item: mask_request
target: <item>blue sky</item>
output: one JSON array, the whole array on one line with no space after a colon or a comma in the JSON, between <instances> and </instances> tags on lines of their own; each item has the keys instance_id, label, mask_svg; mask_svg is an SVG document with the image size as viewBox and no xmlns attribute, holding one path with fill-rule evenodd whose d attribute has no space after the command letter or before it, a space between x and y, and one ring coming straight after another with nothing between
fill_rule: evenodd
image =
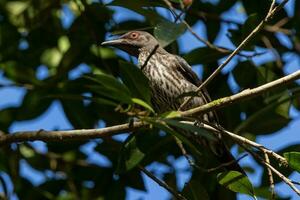
<instances>
[{"instance_id":1,"label":"blue sky","mask_svg":"<svg viewBox=\"0 0 300 200\"><path fill-rule=\"evenodd\" d=\"M10 132L30 130L38 130L42 128L47 130L58 129L71 129L72 127L66 118L62 110L61 106L58 102L54 102L48 110L42 115L36 119L28 121L18 122L14 123L10 128ZM291 113L294 120L285 128L272 135L258 137L258 142L273 150L277 150L291 144L300 144L300 138L297 131L300 130L300 113L292 108ZM145 177L147 190L149 192L145 193L128 188L128 194L127 199L164 199L170 197L168 193L150 179ZM25 93L23 88L11 87L9 88L0 88L0 109L8 106L19 105ZM180 52L183 54L203 45L187 31L178 40L180 44ZM96 163L103 165L109 165L109 161L105 157L93 152L93 147L96 142L90 142L81 149L90 155L89 162ZM33 169L22 161L21 174L32 179L35 184L41 183L45 178L43 174L39 173ZM117 12L114 17L118 23L127 19L138 19L143 20L142 16L140 16L126 9L114 7ZM181 158L177 160L171 160L175 165L178 170L180 175L179 185L182 187L185 181L189 180L190 174L181 170L187 167L188 165L185 159ZM224 17L235 21L242 22L247 18L241 10L238 4L232 9L228 13L224 13ZM234 47L226 36L228 26L223 24L221 33L216 42L218 45L232 48ZM287 74L299 69L300 63L299 59L290 59L295 57L289 54L285 59L288 61L286 69ZM62 22L65 27L69 27L73 20L72 12L65 6ZM72 78L76 77L83 73L87 72L87 66L81 65L68 75ZM253 60L257 64L266 62L273 58L273 54L269 52ZM275 189L282 194L293 194L292 190L284 184L278 184ZM256 173L249 175L251 181L255 184L259 184L259 178L262 172L259 166L254 165L257 167ZM198 23L193 28L195 32L205 38L205 30L202 23ZM32 142L31 144L41 151L45 151L45 145L41 142ZM41 79L47 75L47 70L42 65L38 71L38 75ZM155 163L148 167L148 169L160 169L157 171L165 171L164 167ZM248 165L249 163L253 166L253 161L249 156L241 161L241 165ZM291 0L286 7L289 14L292 14L292 10L295 0ZM222 72L230 71L237 61L234 59ZM230 84L233 91L237 90L234 80L230 78ZM202 71L201 66L195 66L194 69L200 76ZM8 83L8 79L6 81L0 71L0 83ZM294 174L290 177L295 180L300 180L299 174ZM117 51L121 56L128 58L129 56L123 52ZM239 199L251 199L243 195L239 195ZM161 12L166 16L171 16L164 11ZM280 36L281 41L285 41L284 36ZM232 148L232 152L236 154L236 148ZM122 135L119 139L124 139ZM292 199L296 199L295 194Z\"/></svg>"}]
</instances>

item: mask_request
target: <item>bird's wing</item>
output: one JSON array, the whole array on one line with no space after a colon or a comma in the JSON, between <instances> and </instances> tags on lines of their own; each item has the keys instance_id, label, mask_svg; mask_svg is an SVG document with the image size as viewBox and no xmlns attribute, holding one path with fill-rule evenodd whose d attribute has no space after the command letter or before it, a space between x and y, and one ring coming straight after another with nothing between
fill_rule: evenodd
<instances>
[{"instance_id":1,"label":"bird's wing","mask_svg":"<svg viewBox=\"0 0 300 200\"><path fill-rule=\"evenodd\" d=\"M198 77L191 67L184 59L179 56L175 55L177 62L178 62L176 66L178 70L183 76L187 80L193 84L198 87L200 86L202 82ZM207 103L211 101L210 95L206 89L207 88L202 88L201 90L201 94L203 98L203 100ZM219 122L218 117L215 111L209 113L212 122Z\"/></svg>"},{"instance_id":2,"label":"bird's wing","mask_svg":"<svg viewBox=\"0 0 300 200\"><path fill-rule=\"evenodd\" d=\"M182 58L179 56L175 55L176 61L178 62L176 66L180 73L190 82L196 86L200 86L201 82L197 75L196 74L192 69L190 65Z\"/></svg>"}]
</instances>

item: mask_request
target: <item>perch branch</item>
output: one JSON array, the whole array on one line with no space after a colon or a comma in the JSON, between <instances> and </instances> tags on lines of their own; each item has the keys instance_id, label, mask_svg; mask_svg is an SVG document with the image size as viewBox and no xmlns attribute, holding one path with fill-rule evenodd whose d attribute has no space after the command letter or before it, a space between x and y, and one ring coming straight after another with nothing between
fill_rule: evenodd
<instances>
[{"instance_id":1,"label":"perch branch","mask_svg":"<svg viewBox=\"0 0 300 200\"><path fill-rule=\"evenodd\" d=\"M185 111L180 112L182 117L183 116L190 116L197 113L198 114L204 113L210 111L229 105L240 101L244 99L248 99L259 95L265 92L278 87L281 86L285 85L295 80L300 79L300 70L297 70L297 71L284 77L257 87L252 89L247 89L240 92L236 94L218 99L204 105Z\"/></svg>"},{"instance_id":2,"label":"perch branch","mask_svg":"<svg viewBox=\"0 0 300 200\"><path fill-rule=\"evenodd\" d=\"M44 130L34 131L26 131L16 132L12 134L6 134L0 136L0 145L15 143L17 142L34 141L38 140L47 142L54 141L78 140L83 140L99 138L107 137L136 130L142 127L148 126L146 125L148 124L141 121L131 123L127 123L104 128L94 129L69 130L63 131L48 131Z\"/></svg>"},{"instance_id":3,"label":"perch branch","mask_svg":"<svg viewBox=\"0 0 300 200\"><path fill-rule=\"evenodd\" d=\"M0 134L0 145L9 144L17 142L33 141L37 140L46 141L44 142L50 141L75 140L93 139L97 138L106 137L136 130L140 128L148 125L148 123L140 121L137 121L133 123L129 123L98 129L69 130L65 131L48 131L44 130L36 131L26 131L18 132L10 134ZM206 104L183 112L179 112L179 116L184 117L190 116L203 113L217 109L235 103L239 102L242 100L254 97L272 89L282 86L286 85L291 82L295 80L300 79L300 70L299 70L291 74L276 80L255 88L245 90L237 94L219 99ZM272 154L272 151L268 153Z\"/></svg>"}]
</instances>

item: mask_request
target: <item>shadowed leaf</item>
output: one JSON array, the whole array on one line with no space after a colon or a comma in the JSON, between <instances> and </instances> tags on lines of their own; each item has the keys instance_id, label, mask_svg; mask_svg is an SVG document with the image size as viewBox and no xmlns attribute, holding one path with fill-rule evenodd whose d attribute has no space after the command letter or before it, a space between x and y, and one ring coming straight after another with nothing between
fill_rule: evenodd
<instances>
[{"instance_id":1,"label":"shadowed leaf","mask_svg":"<svg viewBox=\"0 0 300 200\"><path fill-rule=\"evenodd\" d=\"M178 24L174 23L164 20L157 24L155 28L154 29L154 35L162 47L164 47L168 45L174 41L182 34L183 34L186 28L184 24Z\"/></svg>"}]
</instances>

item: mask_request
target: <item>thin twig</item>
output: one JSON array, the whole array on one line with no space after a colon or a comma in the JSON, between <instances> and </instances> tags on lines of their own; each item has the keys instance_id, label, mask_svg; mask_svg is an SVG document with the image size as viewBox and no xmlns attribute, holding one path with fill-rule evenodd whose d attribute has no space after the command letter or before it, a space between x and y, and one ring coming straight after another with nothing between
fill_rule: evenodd
<instances>
[{"instance_id":1,"label":"thin twig","mask_svg":"<svg viewBox=\"0 0 300 200\"><path fill-rule=\"evenodd\" d=\"M230 162L223 163L216 167L208 169L205 170L209 173L210 173L218 170L225 167L230 166L234 164L239 162L239 161L249 155L247 154L246 154L242 155L242 156L235 160L229 161Z\"/></svg>"},{"instance_id":2,"label":"thin twig","mask_svg":"<svg viewBox=\"0 0 300 200\"><path fill-rule=\"evenodd\" d=\"M184 200L188 200L185 197L178 192L176 191L168 185L163 181L159 179L146 169L144 167L140 166L137 167L145 174L159 185L164 188L169 192L175 197L177 198L175 199Z\"/></svg>"},{"instance_id":3,"label":"thin twig","mask_svg":"<svg viewBox=\"0 0 300 200\"><path fill-rule=\"evenodd\" d=\"M291 182L296 185L300 185L300 182L294 181L292 180Z\"/></svg>"},{"instance_id":4,"label":"thin twig","mask_svg":"<svg viewBox=\"0 0 300 200\"><path fill-rule=\"evenodd\" d=\"M289 185L291 189L295 191L298 196L300 196L300 192L295 186L290 179L285 176L276 169L270 164L268 163L263 159L256 153L250 150L250 149L243 145L242 147L248 152L262 164L265 165L266 168L268 168L275 174L280 178L288 185Z\"/></svg>"},{"instance_id":5,"label":"thin twig","mask_svg":"<svg viewBox=\"0 0 300 200\"><path fill-rule=\"evenodd\" d=\"M275 189L274 180L273 176L272 171L271 169L267 167L267 169L269 180L271 193L270 198L270 200L275 200ZM264 150L263 155L264 153L264 158L266 163L270 164L270 162L269 158L268 153L267 154Z\"/></svg>"},{"instance_id":6,"label":"thin twig","mask_svg":"<svg viewBox=\"0 0 300 200\"><path fill-rule=\"evenodd\" d=\"M182 22L188 29L191 33L193 35L200 41L206 45L207 46L211 48L215 49L218 47L216 47L211 43L208 41L204 39L194 32L190 25L184 20L182 20ZM178 17L175 11L175 8L174 8L169 0L163 0L165 3L169 8L173 14L174 16L175 14L176 18Z\"/></svg>"},{"instance_id":7,"label":"thin twig","mask_svg":"<svg viewBox=\"0 0 300 200\"><path fill-rule=\"evenodd\" d=\"M265 44L266 48L271 50L271 51L275 57L277 67L282 68L283 66L283 64L279 53L278 52L273 46L271 42L266 36L262 36L262 42Z\"/></svg>"},{"instance_id":8,"label":"thin twig","mask_svg":"<svg viewBox=\"0 0 300 200\"><path fill-rule=\"evenodd\" d=\"M201 18L207 18L224 23L231 24L235 24L239 26L242 26L243 24L239 22L235 21L231 19L225 19L220 16L220 15L213 13L209 13L201 11L195 11L191 10L187 13L190 15ZM272 25L266 25L264 26L264 30L270 32L280 32L287 35L292 35L292 31L288 29L282 28L281 27L289 21L289 18L285 18Z\"/></svg>"},{"instance_id":9,"label":"thin twig","mask_svg":"<svg viewBox=\"0 0 300 200\"><path fill-rule=\"evenodd\" d=\"M287 160L283 157L276 153L271 150L268 149L262 145L250 140L246 138L233 133L226 130L222 128L217 127L210 124L204 123L203 122L202 127L205 129L217 132L228 136L235 141L240 145L245 145L245 144L253 147L273 157L277 160L278 160L281 165L288 166Z\"/></svg>"},{"instance_id":10,"label":"thin twig","mask_svg":"<svg viewBox=\"0 0 300 200\"><path fill-rule=\"evenodd\" d=\"M213 44L207 40L206 40L198 35L188 23L183 19L181 21L186 27L193 36L198 40L204 44L211 49L213 49L222 53L227 54L229 54L234 51L229 49L228 48L222 47L217 46ZM171 12L175 19L175 24L179 18L180 20L180 15L177 15L175 9L170 2L171 1L165 0L163 0L165 3L169 8ZM241 56L247 58L251 58L262 54L264 53L255 53L251 55L247 55L239 52L237 54Z\"/></svg>"},{"instance_id":11,"label":"thin twig","mask_svg":"<svg viewBox=\"0 0 300 200\"><path fill-rule=\"evenodd\" d=\"M279 6L274 7L275 3L275 0L273 0L268 13L264 20L261 21L255 28L239 45L227 58L208 78L197 88L195 92L199 92L213 79L218 75L221 71L232 59L235 55L237 55L240 50L245 47L256 34L262 29L266 22L268 22L274 15L276 13L289 1L287 0L285 0L278 5ZM180 110L194 97L189 97L182 103L178 110Z\"/></svg>"},{"instance_id":12,"label":"thin twig","mask_svg":"<svg viewBox=\"0 0 300 200\"><path fill-rule=\"evenodd\" d=\"M195 167L196 165L189 155L188 155L186 150L184 146L183 145L182 141L176 137L174 135L174 138L176 142L177 145L181 151L181 152L185 158L188 162L191 168Z\"/></svg>"}]
</instances>

